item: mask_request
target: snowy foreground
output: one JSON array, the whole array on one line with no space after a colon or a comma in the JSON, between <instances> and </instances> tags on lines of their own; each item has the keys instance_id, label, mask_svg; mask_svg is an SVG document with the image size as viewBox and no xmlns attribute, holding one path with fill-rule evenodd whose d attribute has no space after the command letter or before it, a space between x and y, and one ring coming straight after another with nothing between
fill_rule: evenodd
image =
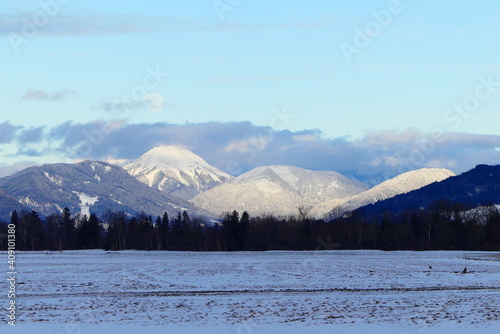
<instances>
[{"instance_id":1,"label":"snowy foreground","mask_svg":"<svg viewBox=\"0 0 500 334\"><path fill-rule=\"evenodd\" d=\"M0 333L108 333L205 333L235 334L284 333L399 333L497 333L500 329L500 253L460 252L390 252L368 251L280 252L252 252L232 253L71 251L19 253L17 257L18 285L18 322L15 328L6 324L6 319L0 326ZM4 314L8 301L3 291L0 300ZM468 273L461 273L466 266Z\"/></svg>"}]
</instances>

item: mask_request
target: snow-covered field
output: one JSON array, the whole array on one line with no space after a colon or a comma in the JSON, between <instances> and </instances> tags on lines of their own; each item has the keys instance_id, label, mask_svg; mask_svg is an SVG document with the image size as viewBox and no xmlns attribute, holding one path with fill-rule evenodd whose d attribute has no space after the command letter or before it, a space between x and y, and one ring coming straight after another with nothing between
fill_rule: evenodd
<instances>
[{"instance_id":1,"label":"snow-covered field","mask_svg":"<svg viewBox=\"0 0 500 334\"><path fill-rule=\"evenodd\" d=\"M64 252L22 252L17 255L18 284L17 288L18 326L0 325L2 333L215 333L227 334L234 333L393 333L497 333L500 329L500 253L460 252L392 252L370 251L272 252L240 252L236 253L68 251ZM7 308L7 283L0 301ZM461 273L467 266L467 274Z\"/></svg>"}]
</instances>

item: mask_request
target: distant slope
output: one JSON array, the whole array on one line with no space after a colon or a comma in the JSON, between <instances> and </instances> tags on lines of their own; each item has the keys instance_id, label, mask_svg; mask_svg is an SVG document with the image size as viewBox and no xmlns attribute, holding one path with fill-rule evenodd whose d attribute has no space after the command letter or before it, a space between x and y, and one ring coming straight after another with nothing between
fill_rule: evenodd
<instances>
[{"instance_id":1,"label":"distant slope","mask_svg":"<svg viewBox=\"0 0 500 334\"><path fill-rule=\"evenodd\" d=\"M37 211L44 215L48 215L55 212L60 212L64 207L68 207L74 214L81 212L85 214L89 212L100 214L108 209L124 211L131 214L139 211L143 211L149 214L159 215L166 211L171 214L184 209L196 214L205 214L186 201L151 188L137 180L120 167L102 162L90 161L85 161L77 164L53 164L28 168L11 176L0 179L0 187L9 195L14 198L26 207Z\"/></svg>"},{"instance_id":2,"label":"distant slope","mask_svg":"<svg viewBox=\"0 0 500 334\"><path fill-rule=\"evenodd\" d=\"M201 192L210 189L223 183L233 178L232 176L210 165L203 159L187 149L177 146L159 146L145 153L138 159L125 166L125 170L130 174L151 187L158 189L185 199L189 199Z\"/></svg>"},{"instance_id":3,"label":"distant slope","mask_svg":"<svg viewBox=\"0 0 500 334\"><path fill-rule=\"evenodd\" d=\"M406 193L423 187L432 183L441 181L456 175L451 171L446 169L434 168L424 168L402 174L392 179L386 181L362 193L349 197L341 199L337 199L321 203L315 206L311 211L311 216L319 218L329 217L332 209L338 212L345 212L354 210L360 207L393 197L397 195Z\"/></svg>"},{"instance_id":4,"label":"distant slope","mask_svg":"<svg viewBox=\"0 0 500 334\"><path fill-rule=\"evenodd\" d=\"M282 215L294 215L298 213L298 207L310 207L318 203L332 199L355 195L369 188L360 182L351 180L338 173L329 171L313 171L295 167L285 166L265 166L256 168L224 184L209 190L198 195L191 200L194 204L216 215L220 215L222 212L235 210L242 211L246 210L252 215L263 215L267 214Z\"/></svg>"},{"instance_id":5,"label":"distant slope","mask_svg":"<svg viewBox=\"0 0 500 334\"><path fill-rule=\"evenodd\" d=\"M1 188L0 191L0 220L6 221L8 222L10 218L10 214L15 210L19 212L23 211L24 210L28 211L30 209L26 207L25 207L14 198L4 193L4 192Z\"/></svg>"},{"instance_id":6,"label":"distant slope","mask_svg":"<svg viewBox=\"0 0 500 334\"><path fill-rule=\"evenodd\" d=\"M368 215L380 214L387 210L396 213L400 212L406 209L413 210L423 208L428 208L430 204L443 200L462 203L468 207L473 208L481 205L500 204L500 165L493 166L483 165L478 165L477 167L460 175L451 177L440 182L431 184L419 189L370 205L358 209L359 212Z\"/></svg>"}]
</instances>

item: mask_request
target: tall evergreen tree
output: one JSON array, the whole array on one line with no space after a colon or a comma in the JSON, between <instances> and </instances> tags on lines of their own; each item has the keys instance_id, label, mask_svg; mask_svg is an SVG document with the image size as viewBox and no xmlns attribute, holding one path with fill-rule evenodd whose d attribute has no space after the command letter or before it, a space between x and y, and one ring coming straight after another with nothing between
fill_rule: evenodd
<instances>
[{"instance_id":1,"label":"tall evergreen tree","mask_svg":"<svg viewBox=\"0 0 500 334\"><path fill-rule=\"evenodd\" d=\"M160 234L162 246L162 249L168 249L169 239L169 232L170 228L169 223L169 217L167 212L164 212L164 213L161 220L160 230Z\"/></svg>"},{"instance_id":2,"label":"tall evergreen tree","mask_svg":"<svg viewBox=\"0 0 500 334\"><path fill-rule=\"evenodd\" d=\"M83 215L80 219L77 226L77 243L79 248L87 249L88 248L89 238L88 219L86 215Z\"/></svg>"},{"instance_id":3,"label":"tall evergreen tree","mask_svg":"<svg viewBox=\"0 0 500 334\"><path fill-rule=\"evenodd\" d=\"M248 230L250 226L250 217L247 211L244 211L240 218L239 231L238 236L239 250L243 250L244 248L244 243L246 236Z\"/></svg>"},{"instance_id":4,"label":"tall evergreen tree","mask_svg":"<svg viewBox=\"0 0 500 334\"><path fill-rule=\"evenodd\" d=\"M181 225L182 235L181 239L182 241L182 248L185 249L193 249L193 244L195 236L195 231L192 230L192 222L190 217L187 211L183 211L182 214L182 221Z\"/></svg>"},{"instance_id":5,"label":"tall evergreen tree","mask_svg":"<svg viewBox=\"0 0 500 334\"><path fill-rule=\"evenodd\" d=\"M69 209L66 206L61 213L61 220L62 218L61 225L62 223L61 230L61 236L62 234L61 243L59 246L59 250L61 251L64 249L75 249L75 238L76 230L75 221L72 217Z\"/></svg>"},{"instance_id":6,"label":"tall evergreen tree","mask_svg":"<svg viewBox=\"0 0 500 334\"><path fill-rule=\"evenodd\" d=\"M16 245L18 249L23 250L30 250L30 234L31 226L33 221L31 213L23 211L21 215L17 224L16 231Z\"/></svg>"},{"instance_id":7,"label":"tall evergreen tree","mask_svg":"<svg viewBox=\"0 0 500 334\"><path fill-rule=\"evenodd\" d=\"M183 231L182 226L182 217L180 212L178 212L178 214L175 220L173 221L172 228L173 239L174 247L176 250L180 250L182 241L183 234L182 236Z\"/></svg>"},{"instance_id":8,"label":"tall evergreen tree","mask_svg":"<svg viewBox=\"0 0 500 334\"><path fill-rule=\"evenodd\" d=\"M91 213L90 217L88 221L88 245L87 243L88 248L95 249L93 248L98 248L100 244L100 236L101 232L100 230L99 221L96 215L92 213Z\"/></svg>"}]
</instances>

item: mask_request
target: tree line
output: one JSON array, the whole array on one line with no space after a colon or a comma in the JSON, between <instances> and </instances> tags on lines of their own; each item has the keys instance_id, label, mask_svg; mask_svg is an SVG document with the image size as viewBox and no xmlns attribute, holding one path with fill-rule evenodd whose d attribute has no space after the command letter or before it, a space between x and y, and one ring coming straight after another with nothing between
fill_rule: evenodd
<instances>
[{"instance_id":1,"label":"tree line","mask_svg":"<svg viewBox=\"0 0 500 334\"><path fill-rule=\"evenodd\" d=\"M73 216L68 208L42 219L36 211L26 212L12 212L10 222L16 226L16 250L49 250L56 251L86 249L124 250L129 249L148 250L195 251L241 251L296 250L359 249L406 250L500 250L500 213L494 205L470 210L460 203L437 201L424 210L406 210L396 214L389 211L369 217L359 210L326 220L308 218L307 210L301 209L296 216L282 217L268 216L252 217L246 212L240 213L236 211L224 213L216 223L203 217L190 217L186 210L171 218L167 213L154 217L143 212L132 216L122 212L107 211L99 217L94 214L87 216ZM0 248L4 251L7 247L6 237L8 222L0 222Z\"/></svg>"}]
</instances>

